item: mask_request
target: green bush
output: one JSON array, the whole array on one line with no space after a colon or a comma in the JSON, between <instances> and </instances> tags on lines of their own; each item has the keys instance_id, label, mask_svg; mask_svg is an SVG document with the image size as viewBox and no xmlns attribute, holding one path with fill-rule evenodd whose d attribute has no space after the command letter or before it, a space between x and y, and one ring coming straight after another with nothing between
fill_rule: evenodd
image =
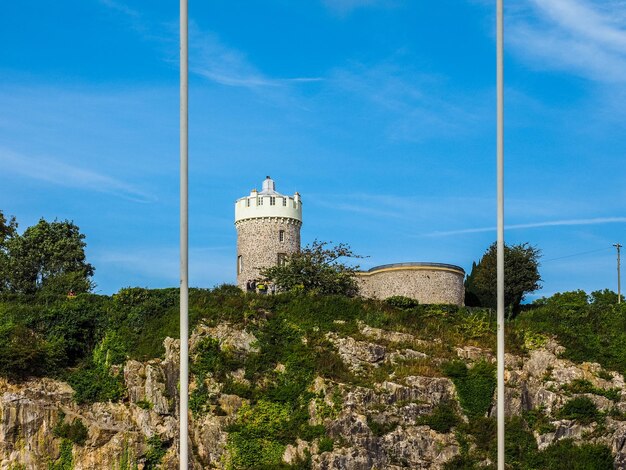
<instances>
[{"instance_id":1,"label":"green bush","mask_svg":"<svg viewBox=\"0 0 626 470\"><path fill-rule=\"evenodd\" d=\"M88 438L88 430L84 425L81 419L77 419L69 423L65 422L65 414L61 412L58 420L53 430L53 434L57 437L68 440L76 445L83 446Z\"/></svg>"},{"instance_id":2,"label":"green bush","mask_svg":"<svg viewBox=\"0 0 626 470\"><path fill-rule=\"evenodd\" d=\"M434 408L431 414L417 418L417 424L427 425L432 429L440 433L448 433L461 422L461 421L456 411L456 407L453 401L447 400L441 400Z\"/></svg>"},{"instance_id":3,"label":"green bush","mask_svg":"<svg viewBox=\"0 0 626 470\"><path fill-rule=\"evenodd\" d=\"M419 300L403 296L392 296L385 299L385 302L389 305L395 308L405 310L409 310L419 305Z\"/></svg>"},{"instance_id":4,"label":"green bush","mask_svg":"<svg viewBox=\"0 0 626 470\"><path fill-rule=\"evenodd\" d=\"M333 450L334 446L334 441L332 438L324 436L325 437L320 438L319 444L318 445L318 449L319 453L327 452L331 452Z\"/></svg>"},{"instance_id":5,"label":"green bush","mask_svg":"<svg viewBox=\"0 0 626 470\"><path fill-rule=\"evenodd\" d=\"M140 400L136 402L136 405L140 408L146 410L151 410L153 407L153 403L147 400Z\"/></svg>"},{"instance_id":6,"label":"green bush","mask_svg":"<svg viewBox=\"0 0 626 470\"><path fill-rule=\"evenodd\" d=\"M603 302L599 298L589 305L587 294L581 291L558 294L536 302L536 307L522 314L512 323L511 327L550 336L556 336L559 343L565 347L564 357L575 362L598 362L606 369L626 373L626 350L623 346L626 342L626 304L617 305Z\"/></svg>"},{"instance_id":7,"label":"green bush","mask_svg":"<svg viewBox=\"0 0 626 470\"><path fill-rule=\"evenodd\" d=\"M121 399L125 393L125 388L123 380L119 375L114 375L106 368L90 363L85 366L74 371L68 376L67 380L74 390L74 399L78 404L111 401L115 402Z\"/></svg>"},{"instance_id":8,"label":"green bush","mask_svg":"<svg viewBox=\"0 0 626 470\"><path fill-rule=\"evenodd\" d=\"M453 381L458 395L460 403L466 415L470 418L476 418L485 415L491 405L494 391L496 386L495 366L484 361L478 362L470 370L462 361L455 361L443 365L443 372Z\"/></svg>"},{"instance_id":9,"label":"green bush","mask_svg":"<svg viewBox=\"0 0 626 470\"><path fill-rule=\"evenodd\" d=\"M595 387L590 381L583 379L576 379L562 387L563 390L568 392L577 394L588 393L605 397L615 402L619 401L621 396L621 392L619 388L603 389Z\"/></svg>"},{"instance_id":10,"label":"green bush","mask_svg":"<svg viewBox=\"0 0 626 470\"><path fill-rule=\"evenodd\" d=\"M570 439L563 439L551 445L537 455L533 463L533 468L549 470L612 470L614 467L614 463L610 448L604 445L590 444L577 445Z\"/></svg>"},{"instance_id":11,"label":"green bush","mask_svg":"<svg viewBox=\"0 0 626 470\"><path fill-rule=\"evenodd\" d=\"M227 373L242 367L243 362L232 353L222 352L218 339L207 337L198 344L194 352L194 357L190 369L193 374L201 376L212 375L216 380L223 381L227 378Z\"/></svg>"},{"instance_id":12,"label":"green bush","mask_svg":"<svg viewBox=\"0 0 626 470\"><path fill-rule=\"evenodd\" d=\"M505 443L505 454L507 464L512 468L529 468L529 464L531 464L538 450L537 443L532 433L521 416L513 416L505 423L505 432L506 436ZM492 458L497 460L497 453L492 451Z\"/></svg>"},{"instance_id":13,"label":"green bush","mask_svg":"<svg viewBox=\"0 0 626 470\"><path fill-rule=\"evenodd\" d=\"M51 338L47 340L39 334L23 325L10 320L0 325L0 375L14 379L21 379L32 376L55 375L66 362L64 342L62 338Z\"/></svg>"},{"instance_id":14,"label":"green bush","mask_svg":"<svg viewBox=\"0 0 626 470\"><path fill-rule=\"evenodd\" d=\"M73 446L71 441L67 439L62 439L60 449L60 453L59 457L56 461L48 463L48 470L73 470L74 467L73 462Z\"/></svg>"},{"instance_id":15,"label":"green bush","mask_svg":"<svg viewBox=\"0 0 626 470\"><path fill-rule=\"evenodd\" d=\"M285 446L285 442L289 437L285 435L286 430L290 429L291 411L289 406L260 400L255 406L244 405L238 412L236 423L229 428L228 443L227 447L231 461L231 468L256 468L260 465L265 466L280 464Z\"/></svg>"},{"instance_id":16,"label":"green bush","mask_svg":"<svg viewBox=\"0 0 626 470\"><path fill-rule=\"evenodd\" d=\"M590 398L583 396L571 399L563 405L563 407L558 410L556 414L559 419L569 419L574 420L582 424L588 424L599 419L601 415L593 401Z\"/></svg>"},{"instance_id":17,"label":"green bush","mask_svg":"<svg viewBox=\"0 0 626 470\"><path fill-rule=\"evenodd\" d=\"M524 411L522 415L525 420L530 428L540 434L543 434L555 431L555 426L551 423L549 418L545 412L545 408L540 407L528 411Z\"/></svg>"},{"instance_id":18,"label":"green bush","mask_svg":"<svg viewBox=\"0 0 626 470\"><path fill-rule=\"evenodd\" d=\"M482 468L479 464L478 460L468 455L464 454L459 454L461 455L457 455L443 465L444 470L478 470Z\"/></svg>"},{"instance_id":19,"label":"green bush","mask_svg":"<svg viewBox=\"0 0 626 470\"><path fill-rule=\"evenodd\" d=\"M146 441L148 446L145 457L144 468L146 470L153 470L158 469L162 459L166 453L168 447L165 442L160 439L157 435L153 435Z\"/></svg>"}]
</instances>

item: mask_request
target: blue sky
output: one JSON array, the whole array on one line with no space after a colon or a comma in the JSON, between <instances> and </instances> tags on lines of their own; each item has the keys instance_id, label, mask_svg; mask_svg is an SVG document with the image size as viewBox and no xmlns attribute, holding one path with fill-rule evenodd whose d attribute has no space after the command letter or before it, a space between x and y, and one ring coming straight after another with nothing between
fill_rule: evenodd
<instances>
[{"instance_id":1,"label":"blue sky","mask_svg":"<svg viewBox=\"0 0 626 470\"><path fill-rule=\"evenodd\" d=\"M304 204L303 242L319 239L350 243L356 252L370 256L360 263L365 268L392 262L426 261L456 264L468 270L495 238L495 2L482 0L421 2L406 0L190 1L190 284L205 287L235 280L236 233L233 224L234 202L271 174L283 193L301 192ZM129 285L160 287L178 285L178 2L115 0L71 0L60 2L25 0L3 4L0 30L0 209L19 218L21 230L43 218L73 219L87 237L89 259L96 267L97 292L110 293ZM541 272L545 285L538 295L576 289L616 288L615 241L626 243L626 189L623 166L626 141L626 5L622 0L507 0L505 9L506 243L529 242L544 251Z\"/></svg>"}]
</instances>

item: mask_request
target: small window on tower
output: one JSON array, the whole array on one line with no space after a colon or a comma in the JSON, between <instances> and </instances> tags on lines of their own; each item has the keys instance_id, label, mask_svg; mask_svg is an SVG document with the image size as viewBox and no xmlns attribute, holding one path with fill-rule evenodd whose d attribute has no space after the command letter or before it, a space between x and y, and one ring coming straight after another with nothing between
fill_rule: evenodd
<instances>
[{"instance_id":1,"label":"small window on tower","mask_svg":"<svg viewBox=\"0 0 626 470\"><path fill-rule=\"evenodd\" d=\"M287 198L283 198L282 200L283 202L283 206L286 206L287 204Z\"/></svg>"},{"instance_id":2,"label":"small window on tower","mask_svg":"<svg viewBox=\"0 0 626 470\"><path fill-rule=\"evenodd\" d=\"M270 196L270 205L273 206L274 206L276 202L276 198L272 196Z\"/></svg>"},{"instance_id":3,"label":"small window on tower","mask_svg":"<svg viewBox=\"0 0 626 470\"><path fill-rule=\"evenodd\" d=\"M279 233L279 240L280 242L284 242L285 238L285 232L284 230L280 230Z\"/></svg>"},{"instance_id":4,"label":"small window on tower","mask_svg":"<svg viewBox=\"0 0 626 470\"><path fill-rule=\"evenodd\" d=\"M284 253L278 253L277 256L277 265L280 266L284 266L286 263L286 254Z\"/></svg>"},{"instance_id":5,"label":"small window on tower","mask_svg":"<svg viewBox=\"0 0 626 470\"><path fill-rule=\"evenodd\" d=\"M263 205L263 197L259 197L258 200L258 205L261 206Z\"/></svg>"},{"instance_id":6,"label":"small window on tower","mask_svg":"<svg viewBox=\"0 0 626 470\"><path fill-rule=\"evenodd\" d=\"M243 269L243 264L242 257L240 254L237 258L237 273L240 274L242 273Z\"/></svg>"},{"instance_id":7,"label":"small window on tower","mask_svg":"<svg viewBox=\"0 0 626 470\"><path fill-rule=\"evenodd\" d=\"M246 207L250 207L250 198L247 198L246 201Z\"/></svg>"}]
</instances>

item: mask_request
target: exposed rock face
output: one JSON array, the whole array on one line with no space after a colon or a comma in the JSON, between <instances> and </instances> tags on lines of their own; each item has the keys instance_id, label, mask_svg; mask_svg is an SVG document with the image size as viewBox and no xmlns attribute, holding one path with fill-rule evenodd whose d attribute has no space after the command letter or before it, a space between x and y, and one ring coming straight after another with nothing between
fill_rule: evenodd
<instances>
[{"instance_id":1,"label":"exposed rock face","mask_svg":"<svg viewBox=\"0 0 626 470\"><path fill-rule=\"evenodd\" d=\"M166 353L163 359L140 362L129 359L122 369L128 394L123 402L78 405L72 401L73 390L65 383L49 379L30 380L19 384L0 381L0 469L44 469L62 455L62 442L53 432L62 412L69 423L79 418L89 431L85 445L72 445L73 469L130 469L135 461L142 469L150 437L156 436L169 447L161 462L162 469L178 469L176 443L178 434L177 397L179 341L168 338L165 342ZM454 384L448 378L406 374L395 376L366 387L334 382L317 376L310 389L315 396L308 405L311 425L323 425L335 444L332 450L322 450L319 440L298 440L285 447L283 461L295 464L310 455L313 469L439 469L461 451L453 432L441 434L418 422L419 418L432 412L440 402L458 403ZM549 414L574 396L563 387L577 379L587 380L598 389L620 389L621 395L616 402L597 394L586 394L600 410L626 410L624 378L615 372L608 374L597 364L576 364L558 357L562 347L550 340L544 347L531 351L528 358L506 355L507 414L512 415L541 406ZM422 350L426 343L406 333L390 332L360 324L359 340L330 332L327 337L344 363L357 374L427 357ZM228 429L247 400L236 395L223 392L223 384L207 378L208 388L214 397L215 409L199 417L190 416L190 434L193 468L225 468L228 461ZM540 450L563 438L607 444L613 452L616 468L626 468L626 422L607 417L601 431L596 424L582 425L566 419L552 421L553 431L535 435ZM223 349L246 355L257 351L256 338L246 330L222 324L215 327L200 326L193 333L189 343L192 356L199 341L209 336L217 339ZM469 363L494 359L490 352L473 346L457 349L456 355ZM232 380L245 383L244 370L231 371ZM275 373L283 374L286 366L277 363Z\"/></svg>"}]
</instances>

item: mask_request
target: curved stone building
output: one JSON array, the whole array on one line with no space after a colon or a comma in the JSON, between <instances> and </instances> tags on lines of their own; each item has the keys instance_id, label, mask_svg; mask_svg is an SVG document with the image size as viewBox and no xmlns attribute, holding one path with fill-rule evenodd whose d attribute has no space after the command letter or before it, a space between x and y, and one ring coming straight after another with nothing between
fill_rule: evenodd
<instances>
[{"instance_id":1,"label":"curved stone building","mask_svg":"<svg viewBox=\"0 0 626 470\"><path fill-rule=\"evenodd\" d=\"M359 284L361 295L365 297L383 299L394 296L403 296L413 298L424 304L447 304L464 305L464 281L465 273L463 268L453 265L437 263L411 262L382 265L357 274L357 280Z\"/></svg>"},{"instance_id":2,"label":"curved stone building","mask_svg":"<svg viewBox=\"0 0 626 470\"><path fill-rule=\"evenodd\" d=\"M235 204L235 226L237 230L237 283L240 288L245 288L246 281L260 278L260 269L283 263L286 255L299 251L300 247L300 230L302 223L302 202L297 191L292 197L278 193L275 189L275 183L268 175L263 182L261 192L253 189L250 194L237 200Z\"/></svg>"}]
</instances>

